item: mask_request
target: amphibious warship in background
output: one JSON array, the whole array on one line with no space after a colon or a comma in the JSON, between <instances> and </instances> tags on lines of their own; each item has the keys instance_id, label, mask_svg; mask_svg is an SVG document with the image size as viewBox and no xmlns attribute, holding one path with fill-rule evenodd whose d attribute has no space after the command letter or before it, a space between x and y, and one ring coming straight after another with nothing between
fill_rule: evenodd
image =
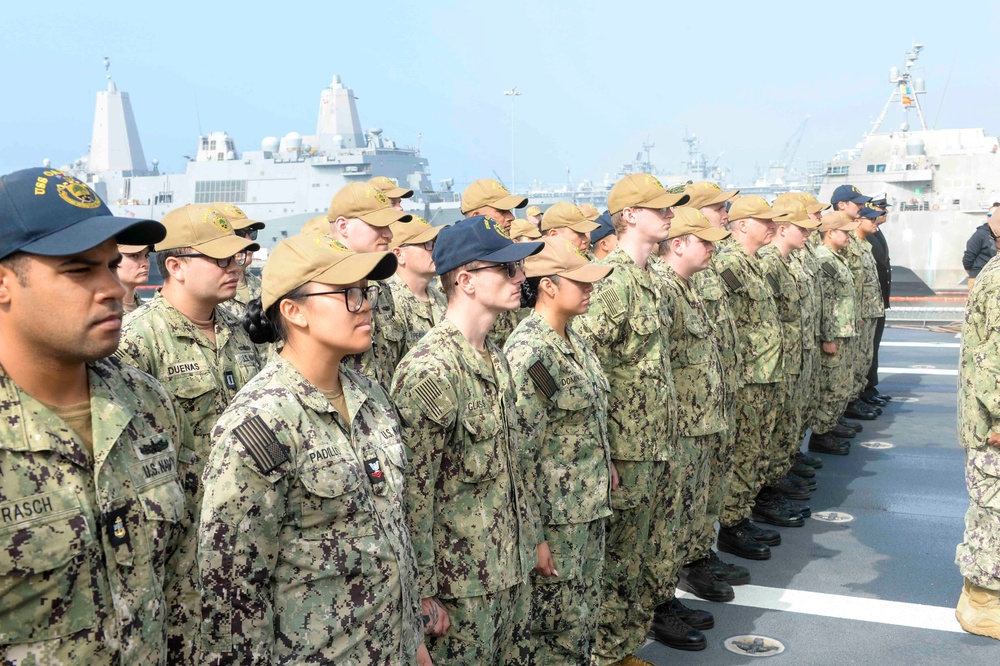
<instances>
[{"instance_id":1,"label":"amphibious warship in background","mask_svg":"<svg viewBox=\"0 0 1000 666\"><path fill-rule=\"evenodd\" d=\"M295 233L306 220L326 210L334 193L349 182L368 180L375 175L388 176L415 192L411 205L420 206L454 199L454 194L435 192L430 182L428 162L417 149L399 147L378 128L362 131L353 91L342 84L339 75L320 94L319 114L315 134L304 136L292 131L281 137L264 137L259 151L238 151L233 137L224 132L213 132L199 137L194 158L188 158L184 173L163 174L156 159L147 165L128 93L119 91L109 75L107 90L98 92L90 152L72 164L61 167L92 186L116 214L160 218L168 211L183 204L219 201L238 203L249 217L269 222L261 244L269 247L289 233Z\"/></svg>"},{"instance_id":2,"label":"amphibious warship in background","mask_svg":"<svg viewBox=\"0 0 1000 666\"><path fill-rule=\"evenodd\" d=\"M934 291L963 289L966 275L961 263L966 241L977 226L983 223L990 204L1000 199L1000 157L997 137L988 135L984 129L928 129L920 103L926 87L923 79L914 77L912 69L924 46L917 44L907 54L904 68L891 67L889 78L894 88L871 130L854 149L840 151L828 165L822 179L819 198L826 202L837 185L849 183L865 194L886 193L891 206L888 221L882 228L890 247L893 264L909 269L914 276L894 274L894 283L904 279L918 280ZM905 119L899 131L880 131L887 115L897 101L904 110ZM915 113L921 128L910 130L910 116Z\"/></svg>"}]
</instances>

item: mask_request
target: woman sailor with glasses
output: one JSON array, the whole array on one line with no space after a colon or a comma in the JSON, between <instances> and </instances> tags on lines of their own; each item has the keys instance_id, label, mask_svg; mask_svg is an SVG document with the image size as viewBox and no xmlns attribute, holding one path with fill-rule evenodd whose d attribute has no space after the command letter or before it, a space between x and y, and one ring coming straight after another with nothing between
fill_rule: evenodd
<instances>
[{"instance_id":1,"label":"woman sailor with glasses","mask_svg":"<svg viewBox=\"0 0 1000 666\"><path fill-rule=\"evenodd\" d=\"M206 659L242 664L301 663L430 663L425 651L415 578L415 561L403 510L403 474L407 461L393 407L381 387L350 369L342 360L371 346L371 314L379 296L379 287L367 281L386 279L396 270L396 258L389 252L353 253L336 240L307 232L283 241L272 251L262 273L262 297L251 302L243 323L255 343L275 342L280 349L257 376L245 386L219 420L204 477L205 490L199 536L199 568L204 592L202 641Z\"/></svg>"}]
</instances>

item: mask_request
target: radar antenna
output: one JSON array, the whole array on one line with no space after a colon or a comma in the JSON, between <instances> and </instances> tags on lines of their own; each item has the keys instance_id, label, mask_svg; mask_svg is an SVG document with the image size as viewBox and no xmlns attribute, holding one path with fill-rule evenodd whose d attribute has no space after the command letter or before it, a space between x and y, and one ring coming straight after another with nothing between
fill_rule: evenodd
<instances>
[{"instance_id":1,"label":"radar antenna","mask_svg":"<svg viewBox=\"0 0 1000 666\"><path fill-rule=\"evenodd\" d=\"M110 61L109 57L105 56L103 60L103 64L105 71L107 80L111 81L112 77L109 71Z\"/></svg>"},{"instance_id":2,"label":"radar antenna","mask_svg":"<svg viewBox=\"0 0 1000 666\"><path fill-rule=\"evenodd\" d=\"M926 93L923 79L913 77L911 71L923 48L923 44L914 44L911 51L905 54L906 63L901 73L897 67L890 68L889 80L894 86L888 100L874 123L870 134L877 133L889 110L894 100L899 100L907 114L915 108L922 130L927 130L926 124L918 97ZM904 131L908 129L908 122L904 126Z\"/></svg>"}]
</instances>

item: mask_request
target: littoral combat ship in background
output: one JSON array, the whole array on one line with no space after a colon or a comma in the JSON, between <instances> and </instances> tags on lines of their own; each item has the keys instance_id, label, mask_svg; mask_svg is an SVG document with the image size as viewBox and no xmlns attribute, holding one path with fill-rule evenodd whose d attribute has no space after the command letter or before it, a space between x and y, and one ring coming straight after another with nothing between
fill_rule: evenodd
<instances>
[{"instance_id":1,"label":"littoral combat ship in background","mask_svg":"<svg viewBox=\"0 0 1000 666\"><path fill-rule=\"evenodd\" d=\"M913 281L918 288L921 282L935 292L964 288L966 274L962 266L962 256L967 240L977 226L984 222L990 204L1000 199L1000 157L997 137L988 135L983 129L928 129L919 99L926 91L923 79L914 77L912 69L924 46L917 43L907 55L904 68L891 67L889 79L894 88L870 131L855 148L839 152L827 166L822 178L819 198L826 202L838 184L852 184L865 194L885 192L891 205L887 222L881 228L889 244L893 265L909 269L911 276L904 271L894 273L894 282ZM881 130L890 109L898 102L903 107L905 119L899 130ZM920 129L911 129L910 114L916 114Z\"/></svg>"},{"instance_id":2,"label":"littoral combat ship in background","mask_svg":"<svg viewBox=\"0 0 1000 666\"><path fill-rule=\"evenodd\" d=\"M264 138L258 151L238 151L233 137L224 132L213 132L199 137L194 158L189 157L183 173L161 174L156 158L147 165L128 93L119 91L109 75L107 89L98 93L89 154L62 168L93 187L117 215L138 216L161 219L169 210L188 203L229 202L238 204L250 218L269 222L261 244L272 247L283 235L294 234L306 220L326 211L333 194L349 182L365 181L376 175L387 176L415 192L411 206L428 206L442 201L442 196L434 190L429 179L428 162L416 148L401 148L378 128L362 131L353 91L342 84L339 75L320 94L319 113L315 134L303 136L296 132ZM445 192L445 198L452 201L455 195ZM277 237L269 238L273 229Z\"/></svg>"}]
</instances>

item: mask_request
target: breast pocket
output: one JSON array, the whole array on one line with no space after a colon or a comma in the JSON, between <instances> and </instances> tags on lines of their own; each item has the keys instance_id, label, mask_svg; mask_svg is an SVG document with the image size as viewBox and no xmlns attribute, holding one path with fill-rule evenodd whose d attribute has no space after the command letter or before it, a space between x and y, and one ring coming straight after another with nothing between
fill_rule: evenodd
<instances>
[{"instance_id":1,"label":"breast pocket","mask_svg":"<svg viewBox=\"0 0 1000 666\"><path fill-rule=\"evenodd\" d=\"M491 411L482 411L467 414L462 418L465 434L463 446L462 468L462 479L468 483L477 483L493 479L499 475L501 468L499 439L506 434L501 432L501 419Z\"/></svg>"},{"instance_id":2,"label":"breast pocket","mask_svg":"<svg viewBox=\"0 0 1000 666\"><path fill-rule=\"evenodd\" d=\"M588 381L580 381L560 387L554 401L556 405L563 413L559 423L559 427L577 430L586 428L591 407L595 404L595 387Z\"/></svg>"},{"instance_id":3,"label":"breast pocket","mask_svg":"<svg viewBox=\"0 0 1000 666\"><path fill-rule=\"evenodd\" d=\"M714 342L712 336L713 332L708 322L696 316L690 309L686 314L684 322L685 328L685 339L678 352L678 363L683 366L697 365L711 361Z\"/></svg>"},{"instance_id":4,"label":"breast pocket","mask_svg":"<svg viewBox=\"0 0 1000 666\"><path fill-rule=\"evenodd\" d=\"M659 314L654 312L635 315L628 320L628 326L632 333L623 352L623 356L628 363L639 365L638 369L641 373L643 370L650 371L642 363L651 361L647 357L650 344L650 338L661 325Z\"/></svg>"},{"instance_id":5,"label":"breast pocket","mask_svg":"<svg viewBox=\"0 0 1000 666\"><path fill-rule=\"evenodd\" d=\"M181 408L185 412L189 419L196 436L209 436L215 421L213 409L213 418L205 419L206 402L211 402L210 393L220 389L217 383L209 371L169 377L164 382L169 392L177 398Z\"/></svg>"},{"instance_id":6,"label":"breast pocket","mask_svg":"<svg viewBox=\"0 0 1000 666\"><path fill-rule=\"evenodd\" d=\"M0 505L0 517L18 521L0 529L0 609L0 643L21 643L53 639L95 626L97 622L95 600L106 594L96 569L100 563L99 542L73 490L57 490L12 500Z\"/></svg>"},{"instance_id":7,"label":"breast pocket","mask_svg":"<svg viewBox=\"0 0 1000 666\"><path fill-rule=\"evenodd\" d=\"M304 539L313 540L348 538L375 534L375 522L372 515L373 507L367 486L368 482L365 472L357 461L347 458L342 458L311 467L299 472L299 478L303 488L301 503L300 528Z\"/></svg>"}]
</instances>

